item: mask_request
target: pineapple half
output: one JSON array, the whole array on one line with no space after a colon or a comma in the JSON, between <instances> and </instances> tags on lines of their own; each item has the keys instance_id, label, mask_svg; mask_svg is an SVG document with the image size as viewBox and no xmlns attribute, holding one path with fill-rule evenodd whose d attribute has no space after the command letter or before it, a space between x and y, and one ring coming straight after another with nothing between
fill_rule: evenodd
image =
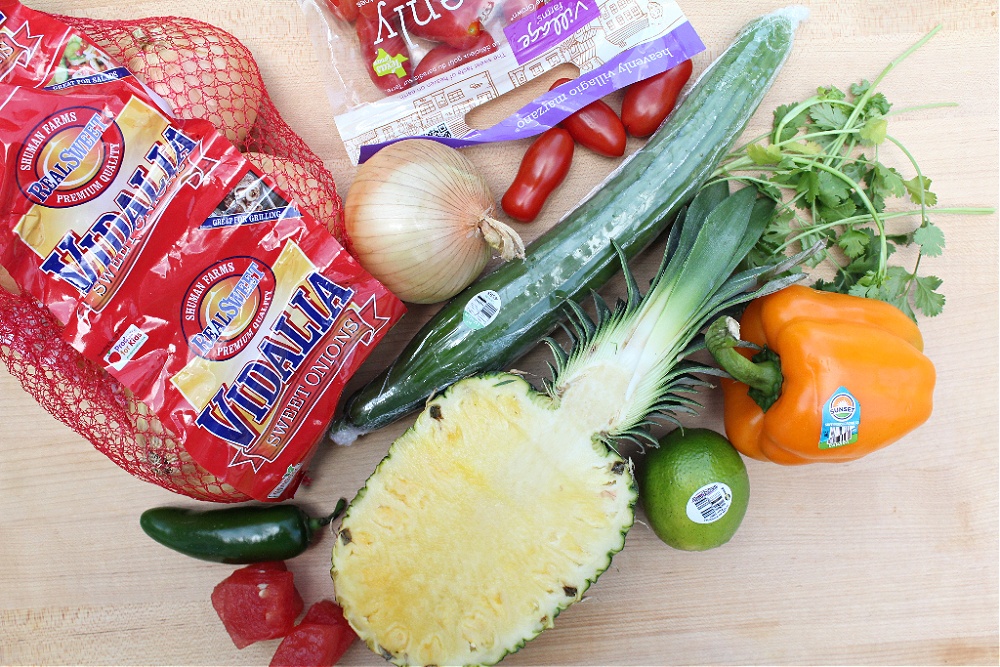
<instances>
[{"instance_id":1,"label":"pineapple half","mask_svg":"<svg viewBox=\"0 0 1000 667\"><path fill-rule=\"evenodd\" d=\"M746 188L730 196L725 182L703 189L670 231L664 262L644 299L626 267L628 297L612 311L598 299L596 324L571 303L573 348L569 353L549 339L556 361L553 380L540 393L519 376L500 372L462 380L429 402L412 427L396 440L345 514L331 555L335 593L351 625L372 650L400 666L494 664L551 625L559 613L582 596L621 548L633 519L637 493L631 464L612 449L618 438L655 443L647 429L654 414L676 422L676 412L693 412L697 404L684 394L705 383L692 374L711 370L684 360L699 330L719 311L789 284L802 275L758 283L766 268L730 275L759 237L774 205Z\"/></svg>"},{"instance_id":2,"label":"pineapple half","mask_svg":"<svg viewBox=\"0 0 1000 667\"><path fill-rule=\"evenodd\" d=\"M434 399L409 431L399 438L355 501L341 528L333 557L333 575L338 598L350 611L351 623L374 651L399 664L492 664L549 626L560 611L578 599L624 545L625 534L633 522L637 493L630 466L602 443L591 438L583 423L566 424L562 410L553 409L554 401L517 376L501 373L458 382L445 394Z\"/></svg>"}]
</instances>

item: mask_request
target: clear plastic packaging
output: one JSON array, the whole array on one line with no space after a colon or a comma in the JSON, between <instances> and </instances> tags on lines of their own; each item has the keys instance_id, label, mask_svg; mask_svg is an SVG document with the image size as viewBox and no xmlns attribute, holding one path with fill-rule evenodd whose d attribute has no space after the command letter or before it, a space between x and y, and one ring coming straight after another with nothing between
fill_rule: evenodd
<instances>
[{"instance_id":1,"label":"clear plastic packaging","mask_svg":"<svg viewBox=\"0 0 1000 667\"><path fill-rule=\"evenodd\" d=\"M431 137L455 147L538 135L585 105L631 83L669 69L703 50L704 45L674 0L545 0L539 4L526 0L300 0L316 48L328 74L326 84L339 131L352 161L363 161L385 143L413 136ZM490 128L474 131L465 118L472 109L498 98L550 70L569 62L581 72L578 78L539 97Z\"/></svg>"}]
</instances>

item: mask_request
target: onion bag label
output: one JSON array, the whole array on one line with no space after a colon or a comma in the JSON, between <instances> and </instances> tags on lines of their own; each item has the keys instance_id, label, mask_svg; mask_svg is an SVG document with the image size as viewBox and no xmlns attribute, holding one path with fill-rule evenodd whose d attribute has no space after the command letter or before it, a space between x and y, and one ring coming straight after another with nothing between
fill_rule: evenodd
<instances>
[{"instance_id":1,"label":"onion bag label","mask_svg":"<svg viewBox=\"0 0 1000 667\"><path fill-rule=\"evenodd\" d=\"M260 500L280 500L293 495L336 407L346 382L405 309L400 301L360 267L320 223L307 214L265 174L260 173L208 121L172 119L133 78L52 17L0 0L0 184L0 262L22 289L42 301L64 325L63 337L86 357L99 364L147 405L182 442L193 458L224 483Z\"/></svg>"},{"instance_id":2,"label":"onion bag label","mask_svg":"<svg viewBox=\"0 0 1000 667\"><path fill-rule=\"evenodd\" d=\"M861 416L861 407L857 399L845 387L840 387L825 403L821 413L823 418L821 435L819 445L819 449L830 449L857 443Z\"/></svg>"},{"instance_id":3,"label":"onion bag label","mask_svg":"<svg viewBox=\"0 0 1000 667\"><path fill-rule=\"evenodd\" d=\"M128 98L87 95L73 100L41 89L8 88L0 84L9 93L0 104L0 142L8 175L18 189L2 212L4 224L0 234L0 259L20 283L50 308L59 321L66 323L76 301L91 291L105 272L115 272L134 249L135 240L159 219L160 204L188 175L189 159L202 140L214 131L207 123L193 122L179 128L146 101L127 92ZM30 280L26 274L40 272L46 280ZM24 109L33 110L29 124Z\"/></svg>"}]
</instances>

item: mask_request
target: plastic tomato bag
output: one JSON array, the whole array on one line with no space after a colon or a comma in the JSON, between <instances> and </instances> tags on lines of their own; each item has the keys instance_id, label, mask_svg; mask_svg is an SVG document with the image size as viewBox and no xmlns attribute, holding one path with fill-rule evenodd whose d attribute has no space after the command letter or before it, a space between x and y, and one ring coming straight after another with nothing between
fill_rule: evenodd
<instances>
[{"instance_id":1,"label":"plastic tomato bag","mask_svg":"<svg viewBox=\"0 0 1000 667\"><path fill-rule=\"evenodd\" d=\"M321 60L328 72L327 87L339 131L352 160L363 161L385 143L411 136L433 137L454 147L534 136L545 131L584 106L620 88L673 67L705 49L704 45L674 0L299 0ZM575 80L543 95L488 130L473 130L465 120L469 111L503 95L565 62L575 65L582 74Z\"/></svg>"},{"instance_id":2,"label":"plastic tomato bag","mask_svg":"<svg viewBox=\"0 0 1000 667\"><path fill-rule=\"evenodd\" d=\"M36 398L131 473L195 497L217 500L280 500L293 495L348 378L404 309L398 300L366 272L294 195L295 172L274 167L287 157L254 152L242 155L229 137L250 141L258 127L244 135L235 127L215 127L209 120L177 118L168 103L91 40L52 17L4 0L0 2L0 45L19 44L0 69L0 147L4 186L0 192L0 263L24 294L3 293L0 303L0 355ZM53 397L67 395L81 398L70 412Z\"/></svg>"}]
</instances>

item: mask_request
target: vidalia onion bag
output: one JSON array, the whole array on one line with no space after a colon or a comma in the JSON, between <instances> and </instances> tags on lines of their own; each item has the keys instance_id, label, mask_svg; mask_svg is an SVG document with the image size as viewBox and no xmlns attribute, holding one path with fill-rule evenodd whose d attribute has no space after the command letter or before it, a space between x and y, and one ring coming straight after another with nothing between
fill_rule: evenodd
<instances>
[{"instance_id":1,"label":"vidalia onion bag","mask_svg":"<svg viewBox=\"0 0 1000 667\"><path fill-rule=\"evenodd\" d=\"M348 378L404 310L400 301L362 269L296 195L288 170L271 176L262 165L301 158L296 152L265 156L269 143L256 140L261 113L219 114L219 127L190 113L181 119L169 103L170 86L160 96L153 86L172 71L149 72L145 83L94 40L54 17L0 0L0 147L3 169L0 193L0 263L22 292L0 298L0 356L39 401L130 472L187 495L214 500L280 500L294 495ZM205 58L221 57L219 38L208 37ZM341 203L321 196L308 205L323 212ZM74 409L61 409L56 395L69 396ZM228 70L216 68L214 86ZM163 67L173 61L159 53ZM239 150L253 149L253 160Z\"/></svg>"}]
</instances>

